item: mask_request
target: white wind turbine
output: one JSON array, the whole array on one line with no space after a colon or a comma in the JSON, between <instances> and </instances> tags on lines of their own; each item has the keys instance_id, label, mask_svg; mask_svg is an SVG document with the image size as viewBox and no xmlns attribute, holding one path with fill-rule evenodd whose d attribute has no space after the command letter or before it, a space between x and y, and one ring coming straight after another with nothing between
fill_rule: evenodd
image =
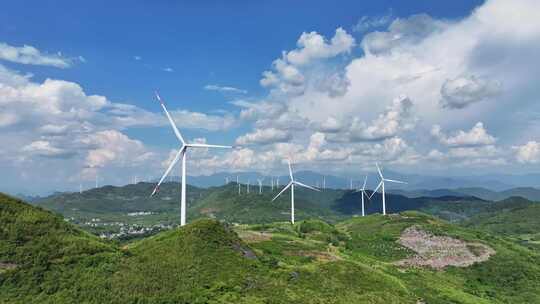
<instances>
[{"instance_id":1,"label":"white wind turbine","mask_svg":"<svg viewBox=\"0 0 540 304\"><path fill-rule=\"evenodd\" d=\"M182 158L182 164L181 171L182 175L181 180L181 226L184 226L186 223L186 164L187 150L191 148L233 148L230 146L215 145L203 144L199 144L195 143L193 144L187 143L182 136L172 118L166 108L161 98L156 91L156 97L160 103L172 127L175 134L181 145L175 157L169 166L152 192L151 196L155 195L158 191L161 184L163 182L179 159Z\"/></svg>"},{"instance_id":2,"label":"white wind turbine","mask_svg":"<svg viewBox=\"0 0 540 304\"><path fill-rule=\"evenodd\" d=\"M383 211L383 215L386 215L386 211L385 192L385 182L391 182L395 183L406 184L406 182L401 181L397 180L387 179L384 178L380 169L377 163L376 164L377 169L381 180L377 187L376 188L369 197L371 200L371 198L378 190L378 189L382 187L382 195Z\"/></svg>"},{"instance_id":3,"label":"white wind turbine","mask_svg":"<svg viewBox=\"0 0 540 304\"><path fill-rule=\"evenodd\" d=\"M276 195L272 201L274 201L283 193L290 187L291 189L291 223L294 224L295 220L294 209L294 189L295 185L296 185L313 190L317 191L321 191L319 189L309 186L297 181L294 179L291 164L289 159L288 161L289 172L290 178L290 182Z\"/></svg>"},{"instance_id":4,"label":"white wind turbine","mask_svg":"<svg viewBox=\"0 0 540 304\"><path fill-rule=\"evenodd\" d=\"M361 196L362 210L362 216L365 216L365 204L364 197L367 197L369 200L370 198L365 190L367 180L367 176L366 174L362 188L357 190L356 192L361 192Z\"/></svg>"},{"instance_id":5,"label":"white wind turbine","mask_svg":"<svg viewBox=\"0 0 540 304\"><path fill-rule=\"evenodd\" d=\"M264 179L257 179L257 180L259 187L259 194L262 194L262 183Z\"/></svg>"}]
</instances>

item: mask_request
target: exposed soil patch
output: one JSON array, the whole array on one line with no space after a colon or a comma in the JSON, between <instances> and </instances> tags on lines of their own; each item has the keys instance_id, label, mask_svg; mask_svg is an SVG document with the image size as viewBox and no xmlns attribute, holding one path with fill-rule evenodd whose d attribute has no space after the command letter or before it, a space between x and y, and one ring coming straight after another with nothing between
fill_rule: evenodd
<instances>
[{"instance_id":1,"label":"exposed soil patch","mask_svg":"<svg viewBox=\"0 0 540 304\"><path fill-rule=\"evenodd\" d=\"M238 234L241 239L248 243L254 243L271 240L272 236L272 234L267 232L245 231L237 231Z\"/></svg>"},{"instance_id":2,"label":"exposed soil patch","mask_svg":"<svg viewBox=\"0 0 540 304\"><path fill-rule=\"evenodd\" d=\"M488 246L480 243L469 243L447 236L435 236L415 226L411 226L403 231L398 243L412 250L417 253L413 257L403 260L397 262L397 265L404 266L428 266L440 270L447 266L466 267L470 266L475 263L482 262L488 260L491 255L495 254L494 250Z\"/></svg>"},{"instance_id":3,"label":"exposed soil patch","mask_svg":"<svg viewBox=\"0 0 540 304\"><path fill-rule=\"evenodd\" d=\"M0 262L0 272L14 269L17 267L17 264L11 263L4 263Z\"/></svg>"}]
</instances>

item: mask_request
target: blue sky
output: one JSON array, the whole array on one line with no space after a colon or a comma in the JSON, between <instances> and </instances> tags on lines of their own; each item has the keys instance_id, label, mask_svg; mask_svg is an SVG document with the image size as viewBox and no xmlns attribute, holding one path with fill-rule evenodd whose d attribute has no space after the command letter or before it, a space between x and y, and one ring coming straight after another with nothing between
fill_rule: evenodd
<instances>
[{"instance_id":1,"label":"blue sky","mask_svg":"<svg viewBox=\"0 0 540 304\"><path fill-rule=\"evenodd\" d=\"M6 43L13 45L28 44L49 52L61 52L68 57L84 56L86 63L77 64L68 69L11 65L6 65L35 74L37 80L55 78L72 81L82 85L86 93L104 95L110 100L129 103L151 111L157 110L152 93L158 88L171 107L187 108L193 111L210 112L222 109L234 111L235 107L229 104L231 96L202 89L207 83L238 87L248 91L250 96L264 96L266 90L259 85L260 75L283 50L292 49L301 32L316 31L324 35L331 35L338 26L351 30L363 16L381 17L390 14L395 17L424 13L440 18L462 18L483 1L453 1L449 2L415 1L340 1L339 6L329 1L270 1L263 3L248 1L154 1L150 4L144 1L116 1L113 5L108 1L94 1L83 3L68 1L9 1L0 14L1 22L0 35ZM152 131L129 130L130 135L159 145L163 141L153 141ZM228 140L238 135L233 132L225 135ZM171 68L174 72L164 72L165 68ZM364 33L355 33L359 38ZM202 135L195 132L193 136Z\"/></svg>"},{"instance_id":2,"label":"blue sky","mask_svg":"<svg viewBox=\"0 0 540 304\"><path fill-rule=\"evenodd\" d=\"M472 165L482 172L494 171L494 167L517 172L536 170L540 147L534 132L538 129L534 74L523 72L529 64L524 57L537 51L536 32L526 13L537 8L534 0L519 0L511 4L494 1L357 1L268 1L264 3L249 1L114 1L94 1L82 4L69 1L7 1L0 13L0 65L5 68L3 82L31 74L23 85L8 84L16 93L5 103L43 105L81 92L80 103L66 100L57 114L50 106L34 107L31 114L19 109L0 118L0 128L5 129L3 141L14 147L0 155L0 165L19 177L4 187L14 190L21 181L40 181L38 171L63 166L55 181L43 181L42 190L60 189L78 186L79 180L90 181L97 171L109 168L103 175L112 183L119 183L134 174L159 175L176 142L153 95L153 90L159 90L186 137L221 144L235 144L243 147L231 152L205 152L193 158L194 170L203 175L218 171L254 169L267 172L280 169L282 157L297 154L297 162L312 170L334 168L336 174L350 170L336 165L349 162L364 171L375 160L385 162L399 170L416 172L419 162L427 162L429 171L437 173L464 174ZM121 136L126 150L108 150L105 143ZM28 61L21 59L24 44L40 52ZM106 101L93 104L92 95L102 96ZM499 20L501 11L508 11L508 20ZM59 60L66 64L43 62L43 58ZM508 113L512 100L522 102ZM127 122L122 118L127 115L135 121ZM47 84L47 79L65 82ZM135 106L126 111L125 104Z\"/></svg>"}]
</instances>

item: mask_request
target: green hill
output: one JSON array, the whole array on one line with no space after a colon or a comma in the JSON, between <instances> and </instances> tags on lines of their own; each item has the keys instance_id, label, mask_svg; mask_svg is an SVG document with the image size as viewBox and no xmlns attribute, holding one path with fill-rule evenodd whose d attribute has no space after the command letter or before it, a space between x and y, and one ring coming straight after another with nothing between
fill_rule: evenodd
<instances>
[{"instance_id":1,"label":"green hill","mask_svg":"<svg viewBox=\"0 0 540 304\"><path fill-rule=\"evenodd\" d=\"M333 225L319 220L304 220L293 226L285 222L232 226L209 219L196 220L184 227L170 230L129 244L121 248L84 232L51 213L3 195L0 199L0 303L422 303L540 303L540 256L533 251L502 238L486 233L459 227L418 212L405 212L400 215L356 217Z\"/></svg>"},{"instance_id":2,"label":"green hill","mask_svg":"<svg viewBox=\"0 0 540 304\"><path fill-rule=\"evenodd\" d=\"M464 226L484 230L497 235L502 235L514 238L521 243L535 248L540 249L540 204L531 202L519 197L515 197L494 203L490 208L464 222Z\"/></svg>"}]
</instances>

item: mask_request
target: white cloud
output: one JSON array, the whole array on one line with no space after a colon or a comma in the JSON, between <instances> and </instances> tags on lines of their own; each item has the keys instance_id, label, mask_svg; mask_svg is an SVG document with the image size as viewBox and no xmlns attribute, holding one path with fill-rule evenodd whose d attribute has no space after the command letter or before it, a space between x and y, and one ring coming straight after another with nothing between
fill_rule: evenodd
<instances>
[{"instance_id":1,"label":"white cloud","mask_svg":"<svg viewBox=\"0 0 540 304\"><path fill-rule=\"evenodd\" d=\"M142 59L142 57L141 56L137 56L137 55L132 58L137 61L143 60Z\"/></svg>"},{"instance_id":2,"label":"white cloud","mask_svg":"<svg viewBox=\"0 0 540 304\"><path fill-rule=\"evenodd\" d=\"M333 141L349 142L366 141L378 141L393 137L403 132L411 130L415 126L416 122L411 112L413 105L412 101L406 96L401 96L394 99L391 105L375 119L368 124L356 117L353 118L348 129L343 132L331 135L330 138Z\"/></svg>"},{"instance_id":3,"label":"white cloud","mask_svg":"<svg viewBox=\"0 0 540 304\"><path fill-rule=\"evenodd\" d=\"M211 131L227 130L234 126L236 121L234 117L230 114L220 115L211 115L203 113L197 112L193 112L185 110L176 110L172 111L169 111L176 123L179 128L199 129L203 129Z\"/></svg>"},{"instance_id":4,"label":"white cloud","mask_svg":"<svg viewBox=\"0 0 540 304\"><path fill-rule=\"evenodd\" d=\"M405 19L397 18L389 26L388 31L380 32L376 31L365 35L362 41L362 47L367 54L379 54L392 51L405 45L411 45L419 42L428 37L435 32L439 32L447 28L450 25L446 22L434 19L428 15L424 14L420 14L411 16Z\"/></svg>"},{"instance_id":5,"label":"white cloud","mask_svg":"<svg viewBox=\"0 0 540 304\"><path fill-rule=\"evenodd\" d=\"M161 69L163 70L161 71L168 72L174 72L174 70L170 67L165 67Z\"/></svg>"},{"instance_id":6,"label":"white cloud","mask_svg":"<svg viewBox=\"0 0 540 304\"><path fill-rule=\"evenodd\" d=\"M490 80L473 76L467 77L460 77L453 79L449 79L444 82L441 88L441 105L446 108L459 109L464 108L473 103L482 101L496 96L501 93L501 84L497 81Z\"/></svg>"},{"instance_id":7,"label":"white cloud","mask_svg":"<svg viewBox=\"0 0 540 304\"><path fill-rule=\"evenodd\" d=\"M489 134L487 132L482 122L478 122L468 131L460 130L449 136L442 132L440 125L434 125L431 131L431 135L435 137L441 143L447 146L454 147L480 146L491 145L496 142L496 138Z\"/></svg>"},{"instance_id":8,"label":"white cloud","mask_svg":"<svg viewBox=\"0 0 540 304\"><path fill-rule=\"evenodd\" d=\"M337 28L334 36L328 41L321 35L316 32L302 33L297 42L297 48L287 52L283 51L282 58L275 59L273 63L273 71L264 71L260 84L264 87L273 88L274 92L277 92L289 95L298 95L304 93L306 78L301 70L319 60L335 57L342 54L349 54L356 43L355 39L342 28ZM329 81L329 88L338 90L332 93L342 94L345 79L335 76L337 81Z\"/></svg>"},{"instance_id":9,"label":"white cloud","mask_svg":"<svg viewBox=\"0 0 540 304\"><path fill-rule=\"evenodd\" d=\"M540 162L540 143L535 141L530 141L525 144L520 146L514 146L512 150L515 150L515 156L518 162L523 163L530 163L532 164Z\"/></svg>"},{"instance_id":10,"label":"white cloud","mask_svg":"<svg viewBox=\"0 0 540 304\"><path fill-rule=\"evenodd\" d=\"M289 132L273 128L269 128L267 129L256 129L254 132L248 133L237 138L236 143L239 145L247 145L256 144L263 145L278 142L283 142L287 141L291 139L291 135Z\"/></svg>"},{"instance_id":11,"label":"white cloud","mask_svg":"<svg viewBox=\"0 0 540 304\"><path fill-rule=\"evenodd\" d=\"M355 39L342 28L337 28L334 36L329 42L324 40L326 39L316 32L302 33L297 43L298 48L285 53L283 57L291 64L297 66L301 66L309 63L314 60L333 57L343 53L350 53L351 49L355 46Z\"/></svg>"},{"instance_id":12,"label":"white cloud","mask_svg":"<svg viewBox=\"0 0 540 304\"><path fill-rule=\"evenodd\" d=\"M74 156L74 153L54 146L49 142L42 140L38 140L31 143L23 147L21 151L29 153L32 155L35 155L44 157L59 158L66 158Z\"/></svg>"},{"instance_id":13,"label":"white cloud","mask_svg":"<svg viewBox=\"0 0 540 304\"><path fill-rule=\"evenodd\" d=\"M89 149L85 159L85 166L91 168L101 168L106 166L113 162L115 166L136 166L151 157L153 153L148 151L141 141L131 139L121 132L114 130L107 130L88 135L81 139L80 143L89 147Z\"/></svg>"},{"instance_id":14,"label":"white cloud","mask_svg":"<svg viewBox=\"0 0 540 304\"><path fill-rule=\"evenodd\" d=\"M229 93L242 94L246 94L249 93L245 90L229 86L222 86L213 84L209 84L204 87L205 90L213 91L217 91L223 93Z\"/></svg>"},{"instance_id":15,"label":"white cloud","mask_svg":"<svg viewBox=\"0 0 540 304\"><path fill-rule=\"evenodd\" d=\"M70 67L72 63L71 60L64 57L59 54L45 54L40 51L36 48L32 46L26 45L19 47L12 46L5 43L0 42L0 60L4 60L17 63L26 64L47 66L51 66L61 68L66 68Z\"/></svg>"},{"instance_id":16,"label":"white cloud","mask_svg":"<svg viewBox=\"0 0 540 304\"><path fill-rule=\"evenodd\" d=\"M382 15L378 16L365 16L361 17L357 23L352 28L354 32L364 33L375 28L386 26L394 19L392 10L389 10L387 14Z\"/></svg>"}]
</instances>

